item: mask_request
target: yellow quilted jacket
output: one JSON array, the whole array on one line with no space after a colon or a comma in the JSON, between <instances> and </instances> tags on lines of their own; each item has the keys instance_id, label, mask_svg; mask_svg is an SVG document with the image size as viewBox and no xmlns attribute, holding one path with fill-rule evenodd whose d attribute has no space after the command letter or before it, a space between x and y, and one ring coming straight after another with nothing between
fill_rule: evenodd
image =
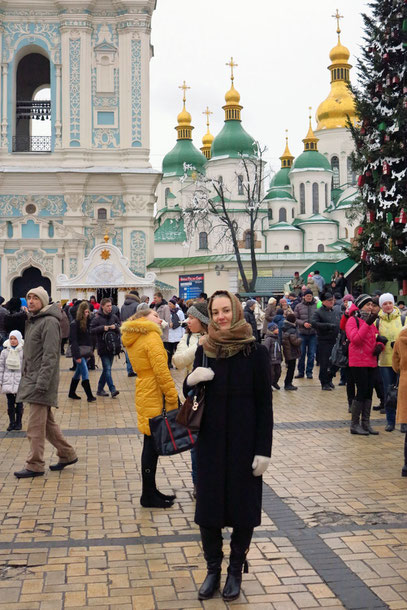
<instances>
[{"instance_id":1,"label":"yellow quilted jacket","mask_svg":"<svg viewBox=\"0 0 407 610\"><path fill-rule=\"evenodd\" d=\"M123 345L126 347L133 370L137 373L136 388L136 409L138 417L138 427L141 433L150 435L149 419L161 414L163 403L163 395L165 395L167 411L177 408L178 404L178 398L176 389L168 367L167 353L161 339L161 328L155 323L143 318L133 320L128 320L122 324L121 328Z\"/></svg>"},{"instance_id":2,"label":"yellow quilted jacket","mask_svg":"<svg viewBox=\"0 0 407 610\"><path fill-rule=\"evenodd\" d=\"M388 339L385 349L379 356L379 367L391 367L392 365L393 348L391 343L396 341L403 327L403 325L400 310L395 306L391 314L386 314L381 310L378 315L378 319L379 321L377 325L379 335L384 336Z\"/></svg>"}]
</instances>

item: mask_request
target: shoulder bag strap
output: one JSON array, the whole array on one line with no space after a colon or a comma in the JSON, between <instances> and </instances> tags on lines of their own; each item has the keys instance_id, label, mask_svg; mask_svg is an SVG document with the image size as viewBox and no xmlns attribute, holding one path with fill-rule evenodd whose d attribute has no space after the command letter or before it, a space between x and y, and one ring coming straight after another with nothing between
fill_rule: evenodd
<instances>
[{"instance_id":1,"label":"shoulder bag strap","mask_svg":"<svg viewBox=\"0 0 407 610\"><path fill-rule=\"evenodd\" d=\"M165 399L165 395L163 395L163 403L162 414L165 418L167 413L166 412Z\"/></svg>"}]
</instances>

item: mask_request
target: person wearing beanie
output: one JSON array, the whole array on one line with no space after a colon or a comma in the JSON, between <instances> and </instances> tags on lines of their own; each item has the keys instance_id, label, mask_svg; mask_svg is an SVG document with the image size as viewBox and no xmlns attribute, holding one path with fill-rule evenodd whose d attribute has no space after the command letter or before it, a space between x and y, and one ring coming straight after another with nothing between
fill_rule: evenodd
<instances>
[{"instance_id":1,"label":"person wearing beanie","mask_svg":"<svg viewBox=\"0 0 407 610\"><path fill-rule=\"evenodd\" d=\"M263 328L262 331L263 335L266 335L268 327L268 325L273 319L276 314L276 305L277 301L274 297L270 297L266 308L265 313L263 324Z\"/></svg>"},{"instance_id":2,"label":"person wearing beanie","mask_svg":"<svg viewBox=\"0 0 407 610\"><path fill-rule=\"evenodd\" d=\"M377 355L384 349L384 345L377 336L377 329L375 323L377 316L372 313L373 299L369 294L360 294L349 308L346 314L347 319L345 327L346 335L349 341L349 375L356 386L356 394L351 407L352 418L350 428L351 434L362 435L375 435L379 434L371 427L370 418L373 389L375 381L375 371L377 367Z\"/></svg>"},{"instance_id":3,"label":"person wearing beanie","mask_svg":"<svg viewBox=\"0 0 407 610\"><path fill-rule=\"evenodd\" d=\"M301 277L298 271L296 271L290 283L290 288L294 293L296 297L300 294L302 286L304 285L304 280L302 276Z\"/></svg>"},{"instance_id":4,"label":"person wearing beanie","mask_svg":"<svg viewBox=\"0 0 407 610\"><path fill-rule=\"evenodd\" d=\"M125 295L125 299L120 311L120 315L121 323L125 321L135 314L138 309L140 302L139 294L137 290L132 290L127 294ZM125 354L126 365L127 373L128 377L132 377L136 376L135 372L134 372L130 362L127 350L124 350Z\"/></svg>"},{"instance_id":5,"label":"person wearing beanie","mask_svg":"<svg viewBox=\"0 0 407 610\"><path fill-rule=\"evenodd\" d=\"M281 376L282 351L279 336L279 328L277 324L271 321L268 326L264 339L264 345L267 349L269 353L271 376L271 386L277 390L281 390L278 382Z\"/></svg>"},{"instance_id":6,"label":"person wearing beanie","mask_svg":"<svg viewBox=\"0 0 407 610\"><path fill-rule=\"evenodd\" d=\"M313 379L313 370L317 344L317 337L315 328L312 325L312 319L317 307L312 291L311 289L305 289L301 302L296 305L294 312L301 342L301 354L298 363L298 373L295 378L304 378L305 372L308 379Z\"/></svg>"},{"instance_id":7,"label":"person wearing beanie","mask_svg":"<svg viewBox=\"0 0 407 610\"><path fill-rule=\"evenodd\" d=\"M245 303L244 313L244 317L247 323L251 324L253 335L257 342L259 338L257 330L257 325L255 316L254 311L256 306L256 302L254 299L250 299Z\"/></svg>"},{"instance_id":8,"label":"person wearing beanie","mask_svg":"<svg viewBox=\"0 0 407 610\"><path fill-rule=\"evenodd\" d=\"M16 401L16 396L21 378L21 373L23 357L23 351L24 341L21 333L17 330L12 330L8 338L3 345L3 350L0 355L0 381L1 393L6 394L9 420L9 425L6 431L18 430L19 432L22 428L23 403Z\"/></svg>"},{"instance_id":9,"label":"person wearing beanie","mask_svg":"<svg viewBox=\"0 0 407 610\"><path fill-rule=\"evenodd\" d=\"M48 305L49 299L48 294L43 287L30 289L27 295L27 300L29 315L26 326L22 371L22 375L16 398L17 403L29 402L30 411L27 429L27 434L30 444L30 449L24 469L13 473L18 478L30 478L44 475L44 456L45 438L56 448L59 462L50 466L50 470L58 471L78 461L74 448L67 442L54 418L51 408L57 406L58 396L60 358L61 316L59 304Z\"/></svg>"},{"instance_id":10,"label":"person wearing beanie","mask_svg":"<svg viewBox=\"0 0 407 610\"><path fill-rule=\"evenodd\" d=\"M192 371L195 355L201 338L207 333L209 323L208 300L195 301L187 310L187 330L181 339L172 358L172 365L182 373L175 380L178 394L182 400L186 400L183 391L183 383L188 374ZM193 497L196 497L197 470L195 449L191 449L191 470L193 486ZM179 384L176 380L181 378Z\"/></svg>"},{"instance_id":11,"label":"person wearing beanie","mask_svg":"<svg viewBox=\"0 0 407 610\"><path fill-rule=\"evenodd\" d=\"M296 323L296 316L292 313L288 313L282 327L282 344L284 357L287 367L287 371L284 383L284 389L288 391L294 391L298 388L292 384L296 365L296 361L301 355L301 339L299 335Z\"/></svg>"},{"instance_id":12,"label":"person wearing beanie","mask_svg":"<svg viewBox=\"0 0 407 610\"><path fill-rule=\"evenodd\" d=\"M338 334L340 321L334 309L334 298L331 292L328 291L321 294L321 305L314 313L311 322L317 333L318 339L320 368L319 377L322 390L327 391L331 391L336 386L331 382L335 371L331 369L330 360L331 353Z\"/></svg>"},{"instance_id":13,"label":"person wearing beanie","mask_svg":"<svg viewBox=\"0 0 407 610\"><path fill-rule=\"evenodd\" d=\"M401 313L399 309L395 305L395 301L392 293L382 293L379 298L379 303L380 309L376 323L378 334L386 339L385 348L381 353L379 357L379 369L384 388L384 403L386 406L386 399L391 386L397 383L397 375L392 367L392 362L394 345L405 324L406 315ZM395 429L396 412L395 408L387 404L386 408L386 426L385 431L390 432Z\"/></svg>"}]
</instances>

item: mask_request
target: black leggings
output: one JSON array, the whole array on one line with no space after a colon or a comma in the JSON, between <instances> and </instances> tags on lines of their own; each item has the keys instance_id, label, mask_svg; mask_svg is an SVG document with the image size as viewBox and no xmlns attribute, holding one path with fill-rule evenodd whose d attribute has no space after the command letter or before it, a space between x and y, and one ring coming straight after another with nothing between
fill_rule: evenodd
<instances>
[{"instance_id":1,"label":"black leggings","mask_svg":"<svg viewBox=\"0 0 407 610\"><path fill-rule=\"evenodd\" d=\"M370 367L349 367L350 374L356 385L356 394L355 399L360 402L367 400L372 400L372 397L375 380L375 372L376 368Z\"/></svg>"}]
</instances>

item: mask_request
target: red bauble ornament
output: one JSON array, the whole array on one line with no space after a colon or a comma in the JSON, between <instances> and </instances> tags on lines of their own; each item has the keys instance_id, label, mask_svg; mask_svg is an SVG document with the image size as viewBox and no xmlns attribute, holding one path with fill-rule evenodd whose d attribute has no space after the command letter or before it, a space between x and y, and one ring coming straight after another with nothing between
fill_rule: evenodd
<instances>
[{"instance_id":1,"label":"red bauble ornament","mask_svg":"<svg viewBox=\"0 0 407 610\"><path fill-rule=\"evenodd\" d=\"M399 223L400 221L400 217L395 217L394 220L395 223Z\"/></svg>"},{"instance_id":2,"label":"red bauble ornament","mask_svg":"<svg viewBox=\"0 0 407 610\"><path fill-rule=\"evenodd\" d=\"M383 186L380 186L380 191L381 193L385 193L387 190L387 189L385 185L381 185Z\"/></svg>"},{"instance_id":3,"label":"red bauble ornament","mask_svg":"<svg viewBox=\"0 0 407 610\"><path fill-rule=\"evenodd\" d=\"M360 130L360 135L363 136L366 134L366 131L364 127L363 126Z\"/></svg>"},{"instance_id":4,"label":"red bauble ornament","mask_svg":"<svg viewBox=\"0 0 407 610\"><path fill-rule=\"evenodd\" d=\"M407 214L404 208L401 210L400 217L400 223L403 224L407 224Z\"/></svg>"},{"instance_id":5,"label":"red bauble ornament","mask_svg":"<svg viewBox=\"0 0 407 610\"><path fill-rule=\"evenodd\" d=\"M361 226L359 226L357 230L358 235L361 235L363 232L363 227Z\"/></svg>"},{"instance_id":6,"label":"red bauble ornament","mask_svg":"<svg viewBox=\"0 0 407 610\"><path fill-rule=\"evenodd\" d=\"M382 171L383 175L390 175L391 171L390 165L386 162L383 162L383 166Z\"/></svg>"},{"instance_id":7,"label":"red bauble ornament","mask_svg":"<svg viewBox=\"0 0 407 610\"><path fill-rule=\"evenodd\" d=\"M383 61L387 62L391 59L390 58L389 52L388 54L387 52L383 54Z\"/></svg>"},{"instance_id":8,"label":"red bauble ornament","mask_svg":"<svg viewBox=\"0 0 407 610\"><path fill-rule=\"evenodd\" d=\"M392 80L392 83L393 87L398 85L400 82L400 80L398 76L394 76Z\"/></svg>"},{"instance_id":9,"label":"red bauble ornament","mask_svg":"<svg viewBox=\"0 0 407 610\"><path fill-rule=\"evenodd\" d=\"M365 183L365 177L364 175L360 175L358 178L358 187L362 188Z\"/></svg>"},{"instance_id":10,"label":"red bauble ornament","mask_svg":"<svg viewBox=\"0 0 407 610\"><path fill-rule=\"evenodd\" d=\"M390 137L387 133L384 137L384 142L388 143L390 141Z\"/></svg>"},{"instance_id":11,"label":"red bauble ornament","mask_svg":"<svg viewBox=\"0 0 407 610\"><path fill-rule=\"evenodd\" d=\"M374 222L375 218L375 213L374 211L370 211L369 210L368 215L369 222Z\"/></svg>"},{"instance_id":12,"label":"red bauble ornament","mask_svg":"<svg viewBox=\"0 0 407 610\"><path fill-rule=\"evenodd\" d=\"M367 259L367 252L363 249L362 248L361 255L361 259L362 261L366 261Z\"/></svg>"}]
</instances>

